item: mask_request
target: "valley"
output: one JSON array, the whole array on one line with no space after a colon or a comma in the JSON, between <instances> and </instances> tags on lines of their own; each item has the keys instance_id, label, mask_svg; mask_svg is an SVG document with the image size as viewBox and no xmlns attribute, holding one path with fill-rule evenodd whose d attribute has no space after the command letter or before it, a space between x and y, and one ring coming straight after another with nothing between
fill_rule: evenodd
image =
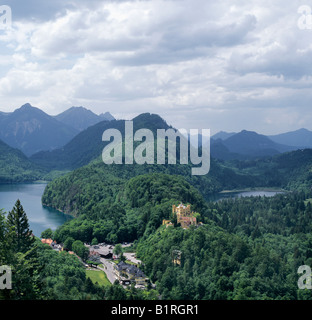
<instances>
[{"instance_id":1,"label":"valley","mask_svg":"<svg viewBox=\"0 0 312 320\"><path fill-rule=\"evenodd\" d=\"M5 187L9 184L48 180L40 200L45 207L60 211L74 217L42 232L56 242L64 244L66 251L61 253L49 252L47 247L37 246L37 257L43 266L42 279L49 279L45 287L37 296L46 299L54 298L58 299L91 296L95 299L146 299L158 297L169 300L193 300L280 299L293 300L310 298L310 293L296 290L297 265L311 263L311 232L312 149L299 147L301 143L286 145L284 140L274 141L267 137L254 132L222 133L211 140L210 172L206 175L196 176L191 174L191 164L182 164L178 156L176 164L106 164L102 161L102 151L109 142L101 140L104 130L115 129L125 135L125 120L108 119L101 121L78 107L83 113L81 120L90 118L91 125L86 127L86 123L75 119L77 134L61 146L39 151L29 156L1 141L0 168L0 183ZM76 282L69 274L70 290L60 289L63 275L48 269L47 262L63 264L64 272L74 257L68 258L66 250L84 253L84 243L95 245L104 242L113 245L126 242L133 243L132 249L143 263L142 270L155 286L142 291L115 283L104 288L85 279L86 272L83 266L75 263ZM156 114L145 113L133 118L134 131L146 128L155 136L158 129L167 130L172 127ZM187 227L183 221L172 213L172 205L189 204L196 217L196 223ZM32 213L38 209L29 207L24 199L31 227L34 221ZM58 118L70 125L73 109ZM26 106L22 110L34 111L32 107ZM173 258L174 252L179 252L179 258ZM5 215L1 214L1 221L5 221ZM147 142L154 145L157 139ZM135 141L134 150L139 145ZM180 149L177 143L177 156ZM6 241L11 242L9 235Z\"/></svg>"}]
</instances>

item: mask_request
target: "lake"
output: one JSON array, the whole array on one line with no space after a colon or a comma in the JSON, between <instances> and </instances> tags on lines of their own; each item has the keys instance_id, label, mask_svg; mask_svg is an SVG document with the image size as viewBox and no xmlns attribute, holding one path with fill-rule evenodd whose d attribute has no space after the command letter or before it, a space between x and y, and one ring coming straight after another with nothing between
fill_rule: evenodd
<instances>
[{"instance_id":1,"label":"lake","mask_svg":"<svg viewBox=\"0 0 312 320\"><path fill-rule=\"evenodd\" d=\"M272 191L260 190L256 190L254 191L244 191L232 192L232 191L220 193L213 194L211 197L209 197L208 201L218 201L229 198L252 197L251 196L257 197L255 196L262 196L271 197L276 195L277 194L281 194L285 192L281 191Z\"/></svg>"},{"instance_id":2,"label":"lake","mask_svg":"<svg viewBox=\"0 0 312 320\"><path fill-rule=\"evenodd\" d=\"M11 211L14 206L17 199L19 199L27 215L31 229L36 237L41 237L41 232L49 228L54 230L68 220L72 219L72 217L51 208L43 207L41 203L41 197L47 184L14 184L12 185L0 185L0 209L4 209L5 213Z\"/></svg>"},{"instance_id":3,"label":"lake","mask_svg":"<svg viewBox=\"0 0 312 320\"><path fill-rule=\"evenodd\" d=\"M46 230L48 228L54 230L68 220L72 219L72 217L51 208L43 207L41 203L41 197L47 184L14 184L12 185L0 185L0 209L3 209L7 212L11 211L14 206L17 199L19 199L27 215L31 229L36 237L40 237L42 231ZM229 192L214 194L208 199L211 201L218 201L227 198L233 198L251 196L265 196L269 197L282 192L278 191L260 191Z\"/></svg>"}]
</instances>

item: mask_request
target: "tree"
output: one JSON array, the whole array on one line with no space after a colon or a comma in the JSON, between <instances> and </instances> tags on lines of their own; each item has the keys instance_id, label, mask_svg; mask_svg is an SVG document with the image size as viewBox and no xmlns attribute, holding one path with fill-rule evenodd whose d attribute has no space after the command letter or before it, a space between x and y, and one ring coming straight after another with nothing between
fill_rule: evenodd
<instances>
[{"instance_id":1,"label":"tree","mask_svg":"<svg viewBox=\"0 0 312 320\"><path fill-rule=\"evenodd\" d=\"M5 221L5 217L3 212L0 208L0 265L5 264L6 262L6 258L5 256L7 252L7 248L6 233L7 233Z\"/></svg>"},{"instance_id":2,"label":"tree","mask_svg":"<svg viewBox=\"0 0 312 320\"><path fill-rule=\"evenodd\" d=\"M29 225L27 216L19 200L17 200L15 205L8 215L7 220L8 225L8 229L12 231L13 233L12 245L15 251L25 253L30 249L33 244L35 240L32 234L32 230L29 229Z\"/></svg>"},{"instance_id":3,"label":"tree","mask_svg":"<svg viewBox=\"0 0 312 320\"><path fill-rule=\"evenodd\" d=\"M75 238L69 237L68 236L64 242L64 246L63 244L64 249L69 251L73 250L72 247L73 244L75 240L73 239Z\"/></svg>"},{"instance_id":4,"label":"tree","mask_svg":"<svg viewBox=\"0 0 312 320\"><path fill-rule=\"evenodd\" d=\"M118 256L122 254L123 252L123 250L121 244L117 244L114 248L113 253L117 255Z\"/></svg>"},{"instance_id":5,"label":"tree","mask_svg":"<svg viewBox=\"0 0 312 320\"><path fill-rule=\"evenodd\" d=\"M53 237L53 232L51 228L49 228L47 229L41 233L41 238L48 239L52 239Z\"/></svg>"},{"instance_id":6,"label":"tree","mask_svg":"<svg viewBox=\"0 0 312 320\"><path fill-rule=\"evenodd\" d=\"M72 249L82 260L86 260L89 254L89 249L86 247L84 245L81 240L75 240L72 245Z\"/></svg>"}]
</instances>

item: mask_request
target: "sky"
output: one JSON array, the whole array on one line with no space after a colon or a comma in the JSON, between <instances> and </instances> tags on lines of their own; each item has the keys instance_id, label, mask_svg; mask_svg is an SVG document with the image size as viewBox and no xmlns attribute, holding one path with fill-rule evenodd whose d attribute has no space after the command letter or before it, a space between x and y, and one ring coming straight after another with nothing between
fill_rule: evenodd
<instances>
[{"instance_id":1,"label":"sky","mask_svg":"<svg viewBox=\"0 0 312 320\"><path fill-rule=\"evenodd\" d=\"M222 1L198 0L142 0L138 1L108 0L74 1L62 0L0 0L0 5L10 6L12 13L12 23L10 27L3 19L0 35L0 111L11 112L27 102L51 115L56 115L73 106L83 106L98 114L108 111L118 119L131 119L141 113L148 112L158 114L174 127L188 129L210 129L213 135L219 131L238 132L244 129L264 134L275 134L305 128L312 130L312 27L308 24L311 4L305 0L226 0Z\"/></svg>"}]
</instances>

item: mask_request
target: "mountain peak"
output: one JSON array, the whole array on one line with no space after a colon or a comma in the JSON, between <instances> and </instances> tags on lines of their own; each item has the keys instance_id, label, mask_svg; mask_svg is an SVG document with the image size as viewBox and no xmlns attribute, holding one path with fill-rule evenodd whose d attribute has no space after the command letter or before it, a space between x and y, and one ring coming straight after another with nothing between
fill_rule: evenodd
<instances>
[{"instance_id":1,"label":"mountain peak","mask_svg":"<svg viewBox=\"0 0 312 320\"><path fill-rule=\"evenodd\" d=\"M60 114L55 116L55 119L61 122L74 128L79 131L83 131L89 127L94 125L105 120L109 121L115 119L109 114L111 118L110 119L108 115L107 118L100 115L100 116L94 113L90 110L85 108L86 107L79 106L81 107L72 107L68 109Z\"/></svg>"},{"instance_id":2,"label":"mountain peak","mask_svg":"<svg viewBox=\"0 0 312 320\"><path fill-rule=\"evenodd\" d=\"M111 114L110 112L106 112L99 115L99 117L100 117L104 120L111 121L116 119L111 115Z\"/></svg>"},{"instance_id":3,"label":"mountain peak","mask_svg":"<svg viewBox=\"0 0 312 320\"><path fill-rule=\"evenodd\" d=\"M30 103L24 103L26 104L22 105L22 107L32 107Z\"/></svg>"},{"instance_id":4,"label":"mountain peak","mask_svg":"<svg viewBox=\"0 0 312 320\"><path fill-rule=\"evenodd\" d=\"M270 139L278 143L286 144L297 147L302 148L312 148L312 131L310 131L304 128L302 128L295 131L288 132L281 134L269 136Z\"/></svg>"},{"instance_id":5,"label":"mountain peak","mask_svg":"<svg viewBox=\"0 0 312 320\"><path fill-rule=\"evenodd\" d=\"M18 109L21 110L27 110L35 108L29 103L27 103L23 105Z\"/></svg>"}]
</instances>

